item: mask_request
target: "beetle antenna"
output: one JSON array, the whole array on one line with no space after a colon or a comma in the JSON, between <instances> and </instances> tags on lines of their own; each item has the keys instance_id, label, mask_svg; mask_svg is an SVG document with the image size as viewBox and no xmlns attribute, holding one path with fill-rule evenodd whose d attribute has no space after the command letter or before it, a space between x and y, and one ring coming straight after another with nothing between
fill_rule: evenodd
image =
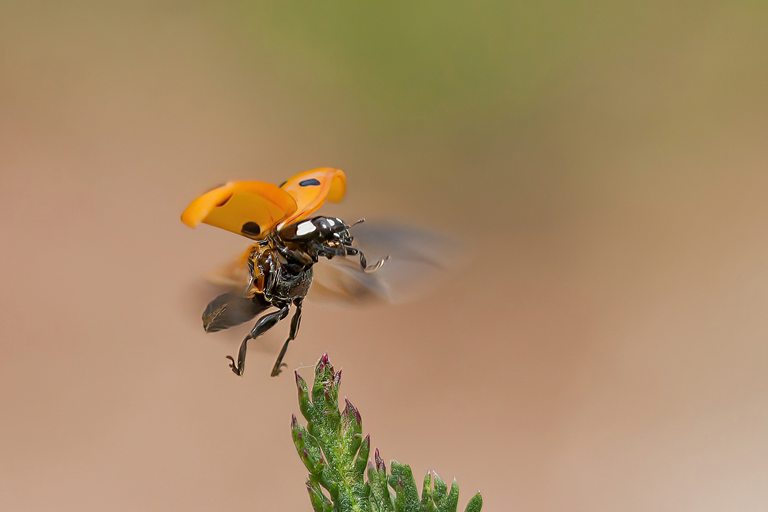
<instances>
[{"instance_id":1,"label":"beetle antenna","mask_svg":"<svg viewBox=\"0 0 768 512\"><path fill-rule=\"evenodd\" d=\"M360 218L360 219L356 221L348 227L350 228L359 224L361 224L365 222L365 218Z\"/></svg>"}]
</instances>

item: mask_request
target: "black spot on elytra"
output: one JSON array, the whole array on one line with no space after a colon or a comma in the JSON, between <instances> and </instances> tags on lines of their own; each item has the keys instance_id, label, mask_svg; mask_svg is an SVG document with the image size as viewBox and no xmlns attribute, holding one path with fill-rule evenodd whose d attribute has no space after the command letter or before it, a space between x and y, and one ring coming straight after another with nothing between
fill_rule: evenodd
<instances>
[{"instance_id":1,"label":"black spot on elytra","mask_svg":"<svg viewBox=\"0 0 768 512\"><path fill-rule=\"evenodd\" d=\"M282 188L287 182L287 180L283 181L279 186L279 188Z\"/></svg>"},{"instance_id":2,"label":"black spot on elytra","mask_svg":"<svg viewBox=\"0 0 768 512\"><path fill-rule=\"evenodd\" d=\"M245 222L241 228L241 232L245 235L256 236L260 234L260 227L257 223L253 222Z\"/></svg>"},{"instance_id":3,"label":"black spot on elytra","mask_svg":"<svg viewBox=\"0 0 768 512\"><path fill-rule=\"evenodd\" d=\"M310 186L318 186L321 184L320 181L314 178L310 178L312 179L306 179L299 182L299 185L303 187Z\"/></svg>"}]
</instances>

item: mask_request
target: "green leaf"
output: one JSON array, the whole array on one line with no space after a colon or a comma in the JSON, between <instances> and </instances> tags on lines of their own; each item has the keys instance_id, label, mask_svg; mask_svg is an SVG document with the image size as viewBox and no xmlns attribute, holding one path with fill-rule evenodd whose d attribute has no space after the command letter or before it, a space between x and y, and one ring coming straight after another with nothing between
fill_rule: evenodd
<instances>
[{"instance_id":1,"label":"green leaf","mask_svg":"<svg viewBox=\"0 0 768 512\"><path fill-rule=\"evenodd\" d=\"M482 508L483 502L481 494L478 491L472 498L467 505L465 512L480 512Z\"/></svg>"},{"instance_id":2,"label":"green leaf","mask_svg":"<svg viewBox=\"0 0 768 512\"><path fill-rule=\"evenodd\" d=\"M359 412L349 400L345 398L346 406L341 415L341 429L342 441L350 455L355 455L360 447L362 439L362 420Z\"/></svg>"},{"instance_id":3,"label":"green leaf","mask_svg":"<svg viewBox=\"0 0 768 512\"><path fill-rule=\"evenodd\" d=\"M389 478L389 484L396 491L395 504L395 508L397 512L420 512L420 502L416 485L412 473L411 468L407 465L398 463L397 461L392 461L391 466L391 474Z\"/></svg>"},{"instance_id":4,"label":"green leaf","mask_svg":"<svg viewBox=\"0 0 768 512\"><path fill-rule=\"evenodd\" d=\"M436 512L437 509L434 502L434 498L432 486L432 475L429 471L424 477L421 501L421 512Z\"/></svg>"},{"instance_id":5,"label":"green leaf","mask_svg":"<svg viewBox=\"0 0 768 512\"><path fill-rule=\"evenodd\" d=\"M458 484L454 481L451 485L450 490L447 496L444 496L436 502L438 512L456 512L458 506L459 488Z\"/></svg>"},{"instance_id":6,"label":"green leaf","mask_svg":"<svg viewBox=\"0 0 768 512\"><path fill-rule=\"evenodd\" d=\"M302 461L313 476L320 477L324 462L322 452L315 438L309 434L307 430L302 426L298 424L296 417L292 415L292 435L295 446Z\"/></svg>"},{"instance_id":7,"label":"green leaf","mask_svg":"<svg viewBox=\"0 0 768 512\"><path fill-rule=\"evenodd\" d=\"M316 413L323 413L323 420L329 427L333 427L340 421L340 414L338 408L338 389L341 377L341 372L335 373L327 355L323 355L316 366L315 373L315 381L312 390L312 403Z\"/></svg>"},{"instance_id":8,"label":"green leaf","mask_svg":"<svg viewBox=\"0 0 768 512\"><path fill-rule=\"evenodd\" d=\"M370 450L370 436L366 436L362 443L355 459L355 473L362 477L365 471L368 461Z\"/></svg>"},{"instance_id":9,"label":"green leaf","mask_svg":"<svg viewBox=\"0 0 768 512\"><path fill-rule=\"evenodd\" d=\"M317 481L309 479L306 484L312 506L315 512L331 512L333 509L333 505L329 499L324 495Z\"/></svg>"},{"instance_id":10,"label":"green leaf","mask_svg":"<svg viewBox=\"0 0 768 512\"><path fill-rule=\"evenodd\" d=\"M295 378L298 392L298 396L300 411L307 421L312 421L314 418L314 410L310 401L308 389L306 382L296 371L295 374Z\"/></svg>"},{"instance_id":11,"label":"green leaf","mask_svg":"<svg viewBox=\"0 0 768 512\"><path fill-rule=\"evenodd\" d=\"M434 473L434 500L436 505L443 502L447 495L447 486L437 473Z\"/></svg>"},{"instance_id":12,"label":"green leaf","mask_svg":"<svg viewBox=\"0 0 768 512\"><path fill-rule=\"evenodd\" d=\"M390 496L385 464L381 458L378 449L375 452L375 466L371 463L368 468L368 480L371 490L370 499L371 509L375 512L394 512L394 505Z\"/></svg>"}]
</instances>

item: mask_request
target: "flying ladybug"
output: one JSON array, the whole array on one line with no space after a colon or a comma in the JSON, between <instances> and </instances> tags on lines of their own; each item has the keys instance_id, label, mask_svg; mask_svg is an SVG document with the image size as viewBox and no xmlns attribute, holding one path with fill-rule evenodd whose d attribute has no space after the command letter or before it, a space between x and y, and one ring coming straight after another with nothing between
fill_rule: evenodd
<instances>
[{"instance_id":1,"label":"flying ladybug","mask_svg":"<svg viewBox=\"0 0 768 512\"><path fill-rule=\"evenodd\" d=\"M289 334L278 355L270 375L277 376L281 371L289 343L296 338L300 326L303 302L313 282L313 266L322 259L356 257L359 274L373 273L384 265L388 257L383 258L370 265L361 249L353 245L354 239L349 229L363 221L348 224L338 217L312 216L326 201L338 202L345 196L346 176L342 170L331 168L317 168L297 174L278 186L261 181L234 181L215 188L194 199L181 215L182 222L191 228L204 223L241 235L253 241L245 253L230 268L230 277L242 276L241 291L221 294L209 303L202 314L205 332L216 332L245 322L263 313L241 343L237 357L227 356L230 369L240 377L244 372L248 341L259 337L289 315L291 307L295 308L290 324Z\"/></svg>"}]
</instances>

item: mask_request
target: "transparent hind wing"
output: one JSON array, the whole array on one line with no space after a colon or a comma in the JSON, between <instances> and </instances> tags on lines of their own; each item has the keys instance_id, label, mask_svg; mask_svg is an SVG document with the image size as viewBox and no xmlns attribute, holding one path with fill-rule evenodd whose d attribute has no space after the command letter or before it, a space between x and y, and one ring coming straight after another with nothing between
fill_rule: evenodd
<instances>
[{"instance_id":1,"label":"transparent hind wing","mask_svg":"<svg viewBox=\"0 0 768 512\"><path fill-rule=\"evenodd\" d=\"M369 260L374 260L388 255L396 261L406 262L441 268L447 268L453 265L461 254L460 244L447 236L434 231L390 222L364 222L353 228L353 235L355 239L355 244L365 251Z\"/></svg>"},{"instance_id":2,"label":"transparent hind wing","mask_svg":"<svg viewBox=\"0 0 768 512\"><path fill-rule=\"evenodd\" d=\"M364 273L356 259L335 258L329 261L322 261L313 267L313 283L307 299L311 301L317 300L322 302L331 303L353 305L376 302L391 302L391 294L387 284L378 273Z\"/></svg>"},{"instance_id":3,"label":"transparent hind wing","mask_svg":"<svg viewBox=\"0 0 768 512\"><path fill-rule=\"evenodd\" d=\"M228 292L220 295L213 299L206 307L202 315L203 327L206 332L215 332L229 328L243 323L253 319L258 314L268 308L269 304L258 296L252 299L243 297L242 294Z\"/></svg>"},{"instance_id":4,"label":"transparent hind wing","mask_svg":"<svg viewBox=\"0 0 768 512\"><path fill-rule=\"evenodd\" d=\"M250 277L248 266L248 259L253 247L250 246L235 259L226 264L219 267L205 276L206 280L213 285L228 289L232 291L239 291L244 292L249 281Z\"/></svg>"},{"instance_id":5,"label":"transparent hind wing","mask_svg":"<svg viewBox=\"0 0 768 512\"><path fill-rule=\"evenodd\" d=\"M389 256L388 261L376 272L363 272L355 258L335 258L329 261L322 261L314 267L313 291L309 295L310 300L317 299L339 303L356 304L375 302L401 303L417 299L426 294L440 281L450 277L462 258L459 244L452 241L447 237L427 230L391 223L371 223L367 222L352 228L356 246L364 252L369 262Z\"/></svg>"}]
</instances>

